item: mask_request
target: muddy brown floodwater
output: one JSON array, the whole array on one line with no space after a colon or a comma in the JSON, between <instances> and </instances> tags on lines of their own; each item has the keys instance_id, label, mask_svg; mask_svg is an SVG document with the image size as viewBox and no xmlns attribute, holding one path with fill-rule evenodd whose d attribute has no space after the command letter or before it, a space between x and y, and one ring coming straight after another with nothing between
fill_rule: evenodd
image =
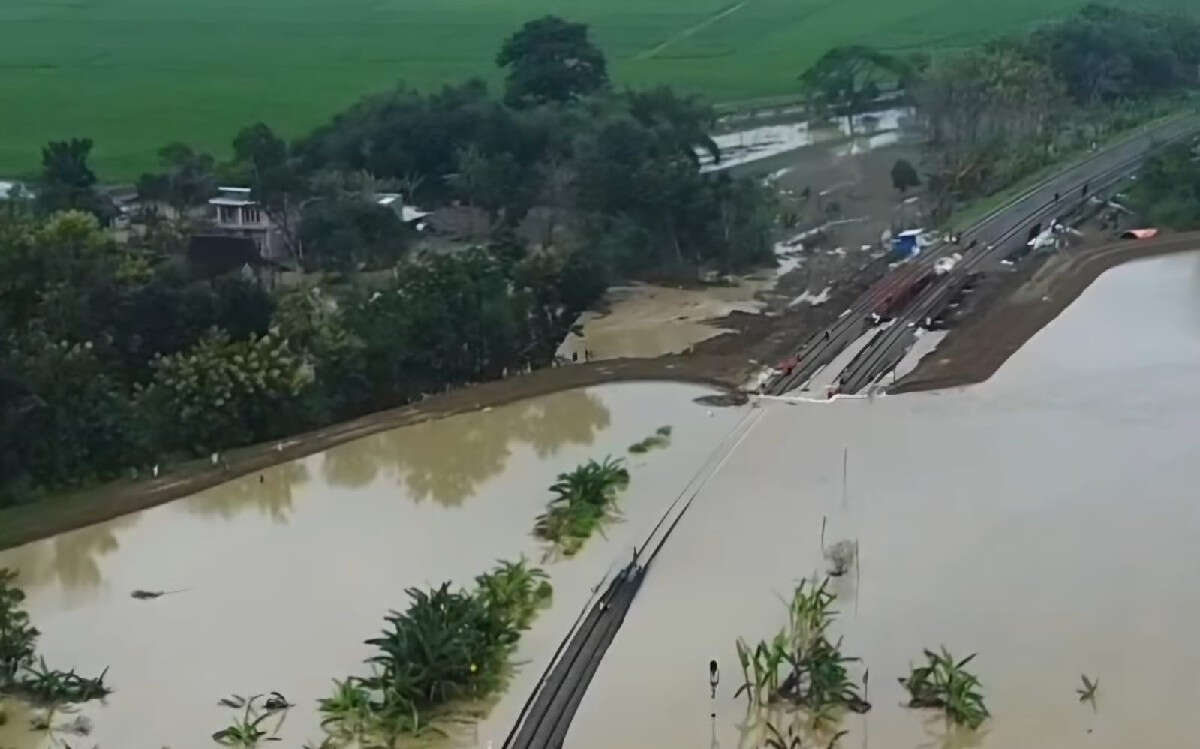
<instances>
[{"instance_id":1,"label":"muddy brown floodwater","mask_svg":"<svg viewBox=\"0 0 1200 749\"><path fill-rule=\"evenodd\" d=\"M846 718L842 747L1120 748L1196 746L1196 730L1190 720L1200 688L1200 606L1197 487L1200 462L1200 255L1190 254L1133 263L1108 272L986 382L966 389L811 404L764 403L765 416L702 492L659 557L587 694L566 743L573 749L621 747L760 747L762 727L745 729L746 704L732 697L742 678L733 642L770 637L787 620L780 600L800 578L824 572L819 536L823 516L830 522L826 540L856 539L861 549L858 569L835 583L841 615L834 628L848 654L861 656L870 676L870 713ZM960 657L972 653L993 716L979 733L951 731L936 713L900 708L904 693L896 680L925 649L945 645ZM1077 701L1081 673L1100 680L1095 709ZM722 677L716 702L709 701L708 659L718 659Z\"/></svg>"},{"instance_id":2,"label":"muddy brown floodwater","mask_svg":"<svg viewBox=\"0 0 1200 749\"><path fill-rule=\"evenodd\" d=\"M332 678L364 672L365 640L380 631L387 610L406 606L405 588L450 580L466 585L498 559L541 558L542 547L529 535L555 475L589 458L627 455L633 479L620 501L625 520L592 539L575 558L547 564L555 589L554 602L523 638L516 659L522 663L509 690L471 735L470 743L499 746L537 677L605 570L628 561L631 551L740 417L741 408L710 408L692 402L712 389L666 384L634 383L575 390L380 433L257 473L168 504L0 553L0 567L18 567L33 620L43 632L40 647L51 665L93 673L110 666L108 680L116 690L104 704L84 707L96 726L90 738L29 733L27 711L10 703L0 742L5 749L44 749L63 739L74 745L129 748L210 746L209 734L227 725L228 712L216 704L222 696L279 690L295 703L284 725L282 746L295 747L320 738L315 700L330 693ZM625 449L665 424L673 427L670 447L630 457ZM134 589L180 591L154 600L133 600Z\"/></svg>"}]
</instances>

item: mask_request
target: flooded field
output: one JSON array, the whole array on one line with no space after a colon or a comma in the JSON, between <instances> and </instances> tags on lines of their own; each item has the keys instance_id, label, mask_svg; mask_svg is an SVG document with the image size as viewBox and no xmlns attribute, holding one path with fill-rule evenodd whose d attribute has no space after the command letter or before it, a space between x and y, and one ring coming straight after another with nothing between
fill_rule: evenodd
<instances>
[{"instance_id":1,"label":"flooded field","mask_svg":"<svg viewBox=\"0 0 1200 749\"><path fill-rule=\"evenodd\" d=\"M740 409L711 409L692 403L706 388L640 382L572 391L378 434L143 512L0 553L0 566L19 568L33 621L42 631L41 648L51 665L93 674L109 666L108 680L115 689L105 705L89 704L82 712L94 720L95 730L88 738L29 733L27 710L9 703L7 724L0 727L0 748L41 749L68 744L114 748L210 746L210 734L227 724L230 712L216 705L222 696L279 690L295 703L280 734L287 748L320 739L315 700L329 695L332 678L364 672L365 640L379 632L388 609L406 606L405 588L451 580L465 585L500 558L542 558L543 549L530 534L556 474L590 458L626 454L626 448L665 424L673 427L670 447L630 458L632 483L620 500L625 520L590 540L577 557L546 564L555 588L554 603L522 638L514 683L467 743L499 746L529 690L599 579L611 566L620 565L740 416ZM174 591L154 601L131 598L136 590Z\"/></svg>"},{"instance_id":2,"label":"flooded field","mask_svg":"<svg viewBox=\"0 0 1200 749\"><path fill-rule=\"evenodd\" d=\"M727 331L710 323L735 311L759 313L765 305L754 297L769 286L778 273L770 268L730 286L712 286L699 289L683 289L645 284L609 289L605 301L608 308L602 312L585 311L579 318L583 336L569 334L559 349L558 355L569 358L574 354L582 362L585 348L596 359L631 357L644 358L684 352L691 346Z\"/></svg>"},{"instance_id":3,"label":"flooded field","mask_svg":"<svg viewBox=\"0 0 1200 749\"><path fill-rule=\"evenodd\" d=\"M1200 459L1200 256L1192 254L1134 263L1109 272L1005 364L991 381L965 390L810 404L763 403L767 414L704 490L659 558L588 692L566 743L572 747L760 747L762 725L747 726L746 700L732 696L742 680L733 642L771 637L786 620L781 600L802 577L824 574L820 534L823 517L828 519L827 543L850 538L860 545L859 567L835 582L841 614L833 634L845 637L844 650L869 668L869 714L847 717L841 747L1051 747L1055 749L1195 746L1195 729L1186 718L1200 693L1200 588L1195 584L1200 526L1195 490ZM975 665L993 716L977 734L950 729L936 712L901 708L904 693L897 681L925 649L944 645L961 657L979 651ZM1075 690L1083 673L1100 680L1095 707L1079 703ZM721 680L716 701L709 701L708 659L719 660ZM790 717L776 714L774 724L786 731Z\"/></svg>"}]
</instances>

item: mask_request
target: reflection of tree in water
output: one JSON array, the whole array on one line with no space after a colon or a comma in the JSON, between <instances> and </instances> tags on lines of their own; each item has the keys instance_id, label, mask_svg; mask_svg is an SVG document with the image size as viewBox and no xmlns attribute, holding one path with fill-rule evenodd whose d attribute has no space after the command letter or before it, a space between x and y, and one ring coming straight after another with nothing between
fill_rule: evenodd
<instances>
[{"instance_id":1,"label":"reflection of tree in water","mask_svg":"<svg viewBox=\"0 0 1200 749\"><path fill-rule=\"evenodd\" d=\"M924 720L922 724L923 730L930 740L919 745L917 749L975 749L981 746L989 731L986 726L976 729L972 729L952 723L944 714L938 713Z\"/></svg>"},{"instance_id":2,"label":"reflection of tree in water","mask_svg":"<svg viewBox=\"0 0 1200 749\"><path fill-rule=\"evenodd\" d=\"M307 481L309 477L305 465L300 462L288 462L259 473L253 473L225 483L199 493L183 501L188 510L203 515L215 515L229 520L246 509L256 509L278 523L284 523L289 520L292 507L294 487Z\"/></svg>"},{"instance_id":3,"label":"reflection of tree in water","mask_svg":"<svg viewBox=\"0 0 1200 749\"><path fill-rule=\"evenodd\" d=\"M610 424L610 413L599 398L585 391L575 390L549 395L536 401L430 421L385 432L331 449L324 455L323 474L330 484L354 489L372 482L380 471L387 468L404 477L405 484L414 502L430 498L442 505L457 506L477 491L479 484L503 471L513 442L529 443L540 458L552 455L564 444L591 444L597 432Z\"/></svg>"},{"instance_id":4,"label":"reflection of tree in water","mask_svg":"<svg viewBox=\"0 0 1200 749\"><path fill-rule=\"evenodd\" d=\"M839 731L845 727L840 720L825 720L814 726L813 716L808 710L788 704L773 704L768 707L747 705L747 711L741 723L737 726L739 733L738 749L762 749L768 746L771 739L776 738L772 728L788 742L799 737L802 747L825 747L830 745Z\"/></svg>"},{"instance_id":5,"label":"reflection of tree in water","mask_svg":"<svg viewBox=\"0 0 1200 749\"><path fill-rule=\"evenodd\" d=\"M0 556L0 566L19 570L21 587L29 590L56 581L66 590L96 588L102 581L99 558L120 548L114 531L133 525L140 516L135 513L112 520L65 533L4 552Z\"/></svg>"}]
</instances>

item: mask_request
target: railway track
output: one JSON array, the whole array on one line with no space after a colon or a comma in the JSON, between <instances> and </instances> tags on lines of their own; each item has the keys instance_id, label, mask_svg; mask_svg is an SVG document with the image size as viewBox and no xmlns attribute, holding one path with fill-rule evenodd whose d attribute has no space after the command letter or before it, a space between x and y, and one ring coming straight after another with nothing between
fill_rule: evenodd
<instances>
[{"instance_id":1,"label":"railway track","mask_svg":"<svg viewBox=\"0 0 1200 749\"><path fill-rule=\"evenodd\" d=\"M1191 115L1178 118L1092 156L1062 173L1038 183L1012 201L990 213L962 234L959 242L975 249L965 250L963 259L949 273L937 278L899 311L893 325L877 334L839 375L840 393L857 393L898 364L915 338L916 323L940 311L961 288L972 273L1014 251L1015 241L1028 226L1067 212L1068 208L1081 206L1094 195L1106 191L1130 173L1152 151L1200 131L1200 116ZM769 381L763 392L778 396L802 385L868 329L866 317L886 295L888 289L908 278L930 273L936 260L959 247L941 242L913 263L901 267L873 286L833 324L808 339L799 350L791 369Z\"/></svg>"},{"instance_id":2,"label":"railway track","mask_svg":"<svg viewBox=\"0 0 1200 749\"><path fill-rule=\"evenodd\" d=\"M615 574L604 592L590 600L560 644L517 718L503 745L503 749L557 749L563 746L569 727L604 656L616 635L653 562L703 487L762 417L763 410L753 409L747 412L710 454L702 466L667 508L641 545L634 552L632 561ZM604 584L607 577L596 587L597 592Z\"/></svg>"}]
</instances>

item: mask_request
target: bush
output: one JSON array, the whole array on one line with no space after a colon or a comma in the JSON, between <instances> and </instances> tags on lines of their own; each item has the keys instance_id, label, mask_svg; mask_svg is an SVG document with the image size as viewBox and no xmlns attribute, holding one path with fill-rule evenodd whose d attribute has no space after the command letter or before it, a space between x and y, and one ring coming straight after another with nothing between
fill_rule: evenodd
<instances>
[{"instance_id":1,"label":"bush","mask_svg":"<svg viewBox=\"0 0 1200 749\"><path fill-rule=\"evenodd\" d=\"M548 604L553 592L544 572L521 561L499 563L493 570L477 577L475 590L452 590L449 581L427 591L408 588L409 606L403 613L393 612L386 617L388 625L380 636L367 641L378 653L366 661L373 666L374 675L337 681L334 695L321 701L322 723L334 740L351 741L423 732L432 720L446 713L454 700L485 698L503 685L513 650L539 610Z\"/></svg>"},{"instance_id":2,"label":"bush","mask_svg":"<svg viewBox=\"0 0 1200 749\"><path fill-rule=\"evenodd\" d=\"M973 729L978 728L989 715L983 701L979 679L964 668L975 657L975 653L959 661L955 660L944 646L939 654L927 649L923 651L928 663L924 666L912 668L908 677L899 678L900 683L910 694L909 707L928 708L942 708L950 721Z\"/></svg>"},{"instance_id":3,"label":"bush","mask_svg":"<svg viewBox=\"0 0 1200 749\"><path fill-rule=\"evenodd\" d=\"M45 659L35 657L35 645L40 632L32 626L29 616L20 606L26 598L24 592L13 584L17 573L0 567L0 693L16 694L38 703L52 705L65 702L84 702L105 697L110 691L103 683L107 669L97 678L82 677L72 670L64 672L47 668Z\"/></svg>"},{"instance_id":4,"label":"bush","mask_svg":"<svg viewBox=\"0 0 1200 749\"><path fill-rule=\"evenodd\" d=\"M617 492L629 484L629 475L621 460L610 457L599 463L592 459L571 472L561 474L549 490L557 496L549 503L547 512L537 517L534 530L536 536L555 543L567 557L576 554L596 527L616 514L615 504Z\"/></svg>"},{"instance_id":5,"label":"bush","mask_svg":"<svg viewBox=\"0 0 1200 749\"><path fill-rule=\"evenodd\" d=\"M158 418L154 428L158 445L200 453L232 444L242 444L284 433L300 420L296 407L302 394L311 386L314 378L312 369L290 350L285 340L270 334L233 342L224 331L216 331L189 351L154 359L152 383L138 392L138 405Z\"/></svg>"}]
</instances>

